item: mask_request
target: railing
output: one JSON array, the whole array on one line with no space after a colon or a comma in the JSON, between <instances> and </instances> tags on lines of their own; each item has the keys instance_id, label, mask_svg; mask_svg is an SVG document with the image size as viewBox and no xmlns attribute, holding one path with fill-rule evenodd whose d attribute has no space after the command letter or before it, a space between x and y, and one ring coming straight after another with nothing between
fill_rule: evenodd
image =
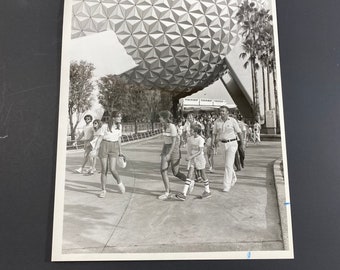
<instances>
[{"instance_id":1,"label":"railing","mask_svg":"<svg viewBox=\"0 0 340 270\"><path fill-rule=\"evenodd\" d=\"M160 123L154 123L154 129L152 132L152 128L150 123L138 123L137 126L137 133L135 133L135 124L127 123L123 123L122 129L123 129L122 135L121 139L122 143L127 142L133 141L150 137L161 133L162 132L161 125ZM85 146L83 141L78 141L76 145L74 145L75 141L76 140L68 140L67 143L67 150L76 149L81 149Z\"/></svg>"}]
</instances>

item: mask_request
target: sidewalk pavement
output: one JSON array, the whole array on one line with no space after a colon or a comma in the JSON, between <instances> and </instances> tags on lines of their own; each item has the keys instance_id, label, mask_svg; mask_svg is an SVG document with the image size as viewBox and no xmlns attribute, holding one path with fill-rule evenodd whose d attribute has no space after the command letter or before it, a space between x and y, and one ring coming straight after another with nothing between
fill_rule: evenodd
<instances>
[{"instance_id":1,"label":"sidewalk pavement","mask_svg":"<svg viewBox=\"0 0 340 270\"><path fill-rule=\"evenodd\" d=\"M215 173L208 173L212 195L211 199L198 199L204 189L202 183L196 183L192 194L188 196L186 201L173 200L161 201L156 198L165 191L160 174L160 152L163 144L159 136L149 139L124 145L122 150L128 159L127 168L118 170L126 187L126 194L120 194L116 183L111 175L108 176L108 191L105 198L99 198L100 186L100 173L89 176L73 173L82 161L82 151L67 151L66 167L63 242L63 254L84 253L106 253L193 252L267 250L284 250L284 245L281 224L278 199L274 181L274 163L281 158L281 142L266 141L256 145L249 144L246 151L245 168L237 172L238 180L234 187L228 193L222 192L223 162L220 150L215 157ZM173 176L169 169L171 191L182 192L184 183ZM180 170L186 174L186 163L183 157ZM99 160L96 169L100 170ZM185 154L183 147L181 152Z\"/></svg>"}]
</instances>

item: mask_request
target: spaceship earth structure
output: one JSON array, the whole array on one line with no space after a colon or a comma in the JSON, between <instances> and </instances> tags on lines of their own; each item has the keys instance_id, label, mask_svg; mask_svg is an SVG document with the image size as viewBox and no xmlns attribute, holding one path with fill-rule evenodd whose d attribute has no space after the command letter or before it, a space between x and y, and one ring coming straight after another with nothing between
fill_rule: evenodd
<instances>
[{"instance_id":1,"label":"spaceship earth structure","mask_svg":"<svg viewBox=\"0 0 340 270\"><path fill-rule=\"evenodd\" d=\"M202 89L216 80L226 72L227 68L226 57L240 40L236 14L242 0L115 0L73 0L72 38L77 38L91 34L110 30L114 31L122 45L138 65L138 66L122 75L133 82L156 88L179 92L189 92ZM257 0L257 4L261 6L265 5L265 0Z\"/></svg>"}]
</instances>

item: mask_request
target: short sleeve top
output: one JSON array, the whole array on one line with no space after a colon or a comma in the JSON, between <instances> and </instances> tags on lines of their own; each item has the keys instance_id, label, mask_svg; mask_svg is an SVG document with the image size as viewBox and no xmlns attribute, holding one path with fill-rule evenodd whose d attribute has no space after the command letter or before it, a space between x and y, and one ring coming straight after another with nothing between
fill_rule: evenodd
<instances>
[{"instance_id":1,"label":"short sleeve top","mask_svg":"<svg viewBox=\"0 0 340 270\"><path fill-rule=\"evenodd\" d=\"M117 128L116 125L113 125L111 129L111 132L107 124L103 124L103 125L101 129L100 128L101 132L100 136L101 135L103 136L103 140L107 141L114 142L118 141L122 134L122 127L120 124L120 128Z\"/></svg>"},{"instance_id":2,"label":"short sleeve top","mask_svg":"<svg viewBox=\"0 0 340 270\"><path fill-rule=\"evenodd\" d=\"M172 137L177 137L178 135L177 129L175 125L171 123L170 123L162 134L163 135L164 143L167 144L172 144Z\"/></svg>"},{"instance_id":3,"label":"short sleeve top","mask_svg":"<svg viewBox=\"0 0 340 270\"><path fill-rule=\"evenodd\" d=\"M86 125L86 127L85 125L83 129L84 139L85 141L92 140L94 132L93 126L91 125Z\"/></svg>"},{"instance_id":4,"label":"short sleeve top","mask_svg":"<svg viewBox=\"0 0 340 270\"><path fill-rule=\"evenodd\" d=\"M239 126L237 122L234 118L230 117L228 117L227 120L223 121L221 118L217 119L214 123L213 130L213 134L217 134L217 138L221 140L226 140L235 139L236 137L236 133L240 133L241 131Z\"/></svg>"},{"instance_id":5,"label":"short sleeve top","mask_svg":"<svg viewBox=\"0 0 340 270\"><path fill-rule=\"evenodd\" d=\"M203 148L204 146L205 141L203 137L199 136L196 137L196 138L193 136L191 136L188 141L187 143L189 144L188 146L189 152L190 150L190 155L194 154L200 151L200 148ZM203 155L203 150L201 154Z\"/></svg>"}]
</instances>

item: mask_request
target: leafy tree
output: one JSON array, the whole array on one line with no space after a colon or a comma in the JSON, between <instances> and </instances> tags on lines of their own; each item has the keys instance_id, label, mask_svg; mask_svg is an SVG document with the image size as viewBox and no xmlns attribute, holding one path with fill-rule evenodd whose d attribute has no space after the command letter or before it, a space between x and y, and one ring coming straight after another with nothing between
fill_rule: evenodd
<instances>
[{"instance_id":1,"label":"leafy tree","mask_svg":"<svg viewBox=\"0 0 340 270\"><path fill-rule=\"evenodd\" d=\"M145 92L145 99L147 107L147 112L152 126L152 130L154 130L154 123L158 121L158 113L160 105L161 99L161 94L160 90L148 90L146 91Z\"/></svg>"},{"instance_id":2,"label":"leafy tree","mask_svg":"<svg viewBox=\"0 0 340 270\"><path fill-rule=\"evenodd\" d=\"M101 77L97 82L97 84L99 91L98 98L99 102L104 108L104 110L110 113L115 110L121 111L125 116L127 109L125 105L128 98L128 89L126 81L118 75L110 75L112 74Z\"/></svg>"},{"instance_id":3,"label":"leafy tree","mask_svg":"<svg viewBox=\"0 0 340 270\"><path fill-rule=\"evenodd\" d=\"M139 132L138 131L137 126L137 122L141 121L145 118L147 117L147 104L145 100L146 89L143 86L134 84L129 84L127 85L128 93L128 97L126 106L128 109L127 114L132 121L134 122L135 126L135 133Z\"/></svg>"},{"instance_id":4,"label":"leafy tree","mask_svg":"<svg viewBox=\"0 0 340 270\"><path fill-rule=\"evenodd\" d=\"M122 112L126 119L135 123L135 133L137 133L137 123L144 120L145 118L149 119L152 124L153 129L153 123L157 121L157 112L161 105L161 94L160 90L152 90L143 85L141 85L130 83L126 80L118 75L107 75L99 79L97 83L99 90L98 100L105 110L111 112L114 110L118 110Z\"/></svg>"},{"instance_id":5,"label":"leafy tree","mask_svg":"<svg viewBox=\"0 0 340 270\"><path fill-rule=\"evenodd\" d=\"M81 114L90 108L92 99L91 97L93 89L94 89L92 81L93 73L94 69L94 65L85 61L80 61L79 63L76 61L72 61L70 67L70 74L69 97L68 110L69 120L71 135L71 139L74 140L75 138L75 132L78 125L81 119L80 118ZM76 121L74 124L74 117L76 114Z\"/></svg>"},{"instance_id":6,"label":"leafy tree","mask_svg":"<svg viewBox=\"0 0 340 270\"><path fill-rule=\"evenodd\" d=\"M272 108L270 91L269 74L273 71L273 78L275 102L276 116L277 120L279 120L277 95L276 74L273 31L272 16L270 15L270 11L263 8L259 10L254 3L246 0L240 5L237 15L238 21L240 23L242 31L242 35L244 39L242 47L244 52L240 54L240 58L244 59L248 56L247 61L244 65L245 69L250 63L251 69L253 96L254 115L256 119L260 119L259 100L258 95L257 74L256 72L259 67L258 60L261 64L262 70L264 104L264 109L266 112L266 102L265 75L265 69L266 67L267 75L267 82L269 106L270 110Z\"/></svg>"}]
</instances>

